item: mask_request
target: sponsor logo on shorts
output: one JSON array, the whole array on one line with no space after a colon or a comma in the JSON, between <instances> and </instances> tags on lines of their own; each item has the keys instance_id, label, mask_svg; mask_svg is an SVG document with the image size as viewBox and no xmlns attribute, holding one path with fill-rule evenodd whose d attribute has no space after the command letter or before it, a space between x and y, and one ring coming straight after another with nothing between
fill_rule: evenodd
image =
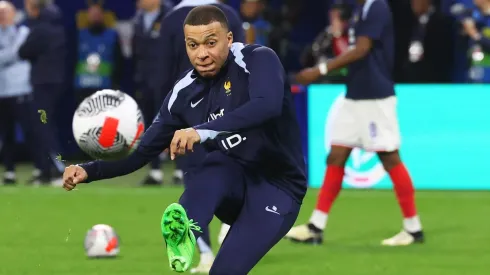
<instances>
[{"instance_id":1,"label":"sponsor logo on shorts","mask_svg":"<svg viewBox=\"0 0 490 275\"><path fill-rule=\"evenodd\" d=\"M375 152L367 152L360 148L354 148L351 153L350 157L346 164L345 169L344 183L357 188L369 188L380 182L386 175L386 173ZM327 154L330 152L331 142L330 134L332 130L332 124L343 104L344 96L340 95L331 106L327 115L325 125L325 149ZM377 134L377 127L373 121L370 125L370 131L371 137L375 137Z\"/></svg>"}]
</instances>

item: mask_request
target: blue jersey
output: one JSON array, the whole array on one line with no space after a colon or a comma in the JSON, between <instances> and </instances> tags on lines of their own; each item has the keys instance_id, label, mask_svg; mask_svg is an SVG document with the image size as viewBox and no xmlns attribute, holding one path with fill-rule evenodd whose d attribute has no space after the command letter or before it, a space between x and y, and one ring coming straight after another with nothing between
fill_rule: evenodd
<instances>
[{"instance_id":1,"label":"blue jersey","mask_svg":"<svg viewBox=\"0 0 490 275\"><path fill-rule=\"evenodd\" d=\"M392 14L386 0L367 0L364 4L352 19L352 25L349 31L349 43L354 47L357 37L367 37L372 40L372 48L368 54L363 58L351 64L348 69L346 98L355 99L376 99L389 97L395 95L392 74L394 63L394 28L392 18Z\"/></svg>"},{"instance_id":2,"label":"blue jersey","mask_svg":"<svg viewBox=\"0 0 490 275\"><path fill-rule=\"evenodd\" d=\"M129 158L113 162L97 161L82 165L86 170L90 181L118 176L130 173L142 167L169 147L175 131L183 128L194 127L201 137L201 141L207 152L219 150L230 156L245 167L252 177L262 178L288 193L300 203L307 190L304 159L301 146L299 126L296 117L292 96L286 74L277 55L269 48L257 45L246 45L234 42L224 66L214 79L201 78L193 69L186 72L177 82L165 100L155 120L143 136L137 150Z\"/></svg>"}]
</instances>

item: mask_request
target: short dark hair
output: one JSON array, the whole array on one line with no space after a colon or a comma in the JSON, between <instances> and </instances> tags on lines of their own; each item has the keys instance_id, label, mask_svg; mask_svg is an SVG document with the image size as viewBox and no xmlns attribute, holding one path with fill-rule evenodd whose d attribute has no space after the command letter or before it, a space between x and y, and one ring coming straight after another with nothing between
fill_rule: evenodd
<instances>
[{"instance_id":1,"label":"short dark hair","mask_svg":"<svg viewBox=\"0 0 490 275\"><path fill-rule=\"evenodd\" d=\"M192 9L188 14L184 22L184 26L187 25L193 26L206 25L210 24L214 22L218 22L225 28L229 31L229 24L227 19L225 15L221 9L215 6L211 5L201 5L203 6L198 6Z\"/></svg>"}]
</instances>

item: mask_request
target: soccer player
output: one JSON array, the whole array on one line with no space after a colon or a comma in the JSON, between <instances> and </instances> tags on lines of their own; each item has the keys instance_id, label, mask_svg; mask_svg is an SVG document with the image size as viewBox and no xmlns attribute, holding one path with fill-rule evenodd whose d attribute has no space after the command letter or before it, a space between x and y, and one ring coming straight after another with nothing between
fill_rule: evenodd
<instances>
[{"instance_id":1,"label":"soccer player","mask_svg":"<svg viewBox=\"0 0 490 275\"><path fill-rule=\"evenodd\" d=\"M158 63L159 68L157 76L162 83L162 89L163 97L170 91L182 73L192 68L192 64L190 62L186 52L185 41L182 25L189 12L196 6L209 5L213 5L221 9L227 18L230 30L233 34L233 40L236 42L245 42L245 37L241 19L236 11L231 7L216 0L183 0L168 14L162 20L160 36L166 41L158 47L158 51L162 54L162 62ZM177 169L174 172L174 183L187 182L184 173L191 171L200 165L204 159L205 153L203 149L199 147L189 154L184 157L178 158L176 162ZM211 248L211 241L208 227L203 227L203 233L198 241L198 245L200 253L200 261L198 265L190 271L192 273L208 273L212 264L214 259L214 255ZM229 226L223 223L218 240L220 244L227 234Z\"/></svg>"},{"instance_id":2,"label":"soccer player","mask_svg":"<svg viewBox=\"0 0 490 275\"><path fill-rule=\"evenodd\" d=\"M164 211L162 219L162 233L166 243L170 266L174 271L183 272L189 269L194 254L196 239L201 236L199 225L207 226L215 215L231 227L210 270L210 274L247 274L270 249L285 235L295 222L306 191L305 166L301 147L299 126L296 120L290 87L284 70L276 54L267 47L234 43L226 17L218 7L207 5L193 8L183 22L187 54L194 68L184 73L165 100L156 119L143 136L139 146L135 152L125 159L112 162L96 161L68 167L64 174L64 189L71 190L79 183L121 176L141 168L164 149L169 148L172 159L191 151L200 143L208 152L203 162L194 170L188 172L189 178L178 204L172 204Z\"/></svg>"},{"instance_id":3,"label":"soccer player","mask_svg":"<svg viewBox=\"0 0 490 275\"><path fill-rule=\"evenodd\" d=\"M301 72L303 78L312 81L327 73L349 65L346 97L333 125L331 150L327 159L327 169L322 187L320 191L317 204L308 224L297 226L291 229L286 238L299 242L317 244L322 242L323 234L331 207L340 192L344 174L344 167L353 147L360 147L369 151L377 152L381 162L392 180L396 196L403 215L403 230L393 237L382 241L383 245L393 246L406 245L423 241L422 225L416 210L413 185L408 172L401 160L398 150L400 145L400 136L396 110L396 100L392 75L394 52L394 45L392 15L386 0L357 0L362 6L358 15L354 17L349 39L354 47L342 55L325 63L321 63L318 67L308 69Z\"/></svg>"}]
</instances>

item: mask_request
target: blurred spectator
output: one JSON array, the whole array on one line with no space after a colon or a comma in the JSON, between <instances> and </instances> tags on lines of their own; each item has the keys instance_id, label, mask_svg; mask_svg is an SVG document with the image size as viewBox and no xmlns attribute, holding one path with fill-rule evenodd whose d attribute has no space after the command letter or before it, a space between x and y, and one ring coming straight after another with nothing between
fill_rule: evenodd
<instances>
[{"instance_id":1,"label":"blurred spectator","mask_svg":"<svg viewBox=\"0 0 490 275\"><path fill-rule=\"evenodd\" d=\"M269 34L271 30L271 26L269 22L264 18L264 11L266 7L265 0L242 0L240 11L244 22L243 27L245 31L246 43L251 44L256 44L268 46L269 44Z\"/></svg>"},{"instance_id":2,"label":"blurred spectator","mask_svg":"<svg viewBox=\"0 0 490 275\"><path fill-rule=\"evenodd\" d=\"M330 24L319 34L317 36L312 44L307 48L302 57L302 65L306 67L314 67L321 63L340 55L348 50L349 44L348 38L349 22L352 16L353 10L353 6L339 2L331 7L329 14ZM347 69L343 69L335 72L331 72L328 76L320 76L314 82L335 83L343 83L347 74ZM311 83L303 77L307 69L303 70L295 76L295 82L306 85Z\"/></svg>"},{"instance_id":3,"label":"blurred spectator","mask_svg":"<svg viewBox=\"0 0 490 275\"><path fill-rule=\"evenodd\" d=\"M420 83L444 83L451 82L454 51L452 20L447 16L438 11L432 4L433 0L411 0L411 7L414 17L411 28L410 38L405 48L406 53L402 67L401 82Z\"/></svg>"},{"instance_id":4,"label":"blurred spectator","mask_svg":"<svg viewBox=\"0 0 490 275\"><path fill-rule=\"evenodd\" d=\"M139 105L142 110L146 126L150 125L158 111L164 98L161 88L163 76L160 68L164 62L162 55L163 44L167 42L169 38L160 36L161 22L166 13L171 9L171 6L166 5L159 0L138 0L137 5L139 12L136 16L132 46L135 65L135 82L137 89L135 97ZM148 185L158 185L162 183L163 179L163 173L160 168L160 162L159 158L155 158L151 163L151 169L149 174L141 184Z\"/></svg>"},{"instance_id":5,"label":"blurred spectator","mask_svg":"<svg viewBox=\"0 0 490 275\"><path fill-rule=\"evenodd\" d=\"M78 103L95 92L102 89L119 89L121 79L123 58L119 36L116 30L107 26L104 21L104 11L101 3L90 3L87 12L88 26L79 30L78 37L77 63L75 74L75 91Z\"/></svg>"},{"instance_id":6,"label":"blurred spectator","mask_svg":"<svg viewBox=\"0 0 490 275\"><path fill-rule=\"evenodd\" d=\"M470 41L469 49L470 63L469 78L470 82L481 83L490 83L490 0L474 0L474 3L477 9L466 15L463 20L463 27L465 34L469 37Z\"/></svg>"},{"instance_id":7,"label":"blurred spectator","mask_svg":"<svg viewBox=\"0 0 490 275\"><path fill-rule=\"evenodd\" d=\"M40 163L45 175L49 169L49 163L45 161L47 154L44 150L43 140L37 137L37 126L39 123L38 116L33 106L32 88L30 82L30 73L31 67L29 62L19 59L17 53L19 48L25 41L29 34L29 30L26 26L19 27L15 26L14 20L16 13L15 9L11 3L6 1L0 1L0 130L2 130L4 143L3 150L3 154L6 171L3 178L4 184L16 184L16 178L14 161L15 157L15 123L19 122L25 133L34 158ZM37 123L33 123L36 118Z\"/></svg>"},{"instance_id":8,"label":"blurred spectator","mask_svg":"<svg viewBox=\"0 0 490 275\"><path fill-rule=\"evenodd\" d=\"M42 110L46 113L48 122L44 125L38 135L43 135L42 139L47 141L47 145L50 150L50 158L57 171L56 178L59 178L64 170L64 165L55 159L60 152L60 147L57 138L58 133L55 120L56 107L59 99L64 89L65 73L65 63L66 55L65 34L61 19L61 14L57 6L54 5L52 0L24 0L25 8L28 18L28 25L31 31L25 42L20 48L18 54L22 58L30 61L32 67L31 72L31 82L33 86L35 109ZM40 171L36 170L34 174L33 182L39 182ZM43 180L47 180L46 176Z\"/></svg>"}]
</instances>

